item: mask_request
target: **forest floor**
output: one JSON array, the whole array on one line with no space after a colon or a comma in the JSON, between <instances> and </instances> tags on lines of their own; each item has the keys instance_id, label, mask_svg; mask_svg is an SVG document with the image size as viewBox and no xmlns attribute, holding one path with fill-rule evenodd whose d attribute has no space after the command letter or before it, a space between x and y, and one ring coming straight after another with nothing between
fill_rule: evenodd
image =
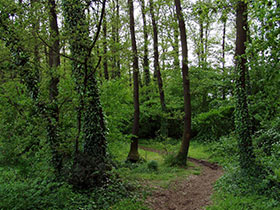
<instances>
[{"instance_id":1,"label":"forest floor","mask_svg":"<svg viewBox=\"0 0 280 210\"><path fill-rule=\"evenodd\" d=\"M206 206L211 205L211 196L213 192L213 186L216 181L222 176L223 172L222 168L216 164L205 161L192 158L188 158L188 162L189 161L193 163L201 169L200 173L196 175L192 174L186 179L182 179L180 178L173 181L166 187L160 186L155 182L148 181L145 185L153 189L151 195L145 200L146 204L154 210L202 210L206 208ZM154 152L161 154L165 152L155 149L141 146L140 148L147 151Z\"/></svg>"}]
</instances>

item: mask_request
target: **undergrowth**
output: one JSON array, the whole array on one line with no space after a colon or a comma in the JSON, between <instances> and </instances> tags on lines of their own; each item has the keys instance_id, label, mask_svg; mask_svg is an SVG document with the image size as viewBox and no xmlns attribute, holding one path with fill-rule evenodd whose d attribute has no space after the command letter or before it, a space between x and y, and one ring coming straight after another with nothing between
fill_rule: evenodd
<instances>
[{"instance_id":1,"label":"undergrowth","mask_svg":"<svg viewBox=\"0 0 280 210\"><path fill-rule=\"evenodd\" d=\"M267 144L261 144L264 146L259 146L260 138L254 138L254 152L256 156L256 165L249 174L246 174L240 169L237 142L236 138L233 134L229 136L220 138L219 141L214 142L209 145L209 150L214 158L216 160L224 167L225 173L218 181L215 186L216 191L213 197L215 204L207 208L207 210L237 210L241 209L248 210L276 210L280 209L280 180L278 177L279 159L277 158L279 154L279 147L277 143L275 143L269 147L271 154L266 156L265 152L267 148ZM267 139L271 133L274 138L274 133L271 132L271 128L269 128L267 133L263 131L262 136L266 135ZM269 138L267 141L271 141Z\"/></svg>"}]
</instances>

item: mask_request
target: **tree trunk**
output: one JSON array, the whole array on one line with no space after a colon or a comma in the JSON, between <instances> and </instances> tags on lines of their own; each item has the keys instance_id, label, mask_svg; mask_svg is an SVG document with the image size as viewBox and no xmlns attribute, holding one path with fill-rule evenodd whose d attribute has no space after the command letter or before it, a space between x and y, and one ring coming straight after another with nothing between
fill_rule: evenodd
<instances>
[{"instance_id":1,"label":"tree trunk","mask_svg":"<svg viewBox=\"0 0 280 210\"><path fill-rule=\"evenodd\" d=\"M68 34L71 35L70 43L70 48L72 56L76 60L72 60L72 68L76 83L76 89L80 97L79 106L79 113L83 116L79 119L82 120L79 125L82 133L83 133L84 143L83 153L77 153L72 168L70 181L76 188L83 189L87 189L103 185L108 179L108 170L110 170L110 166L108 163L106 150L107 146L106 141L104 120L99 95L98 89L91 58L92 50L95 46L100 31L104 13L106 0L102 2L102 10L100 19L94 41L90 40L90 34L88 28L89 23L87 21L85 16L84 5L79 1L75 1L75 3L71 0L62 0L62 6L64 10L65 20Z\"/></svg>"},{"instance_id":2,"label":"tree trunk","mask_svg":"<svg viewBox=\"0 0 280 210\"><path fill-rule=\"evenodd\" d=\"M120 61L118 49L119 43L119 4L118 0L114 0L112 1L113 5L113 9L112 24L112 39L113 43L112 48L112 78L120 77Z\"/></svg>"},{"instance_id":3,"label":"tree trunk","mask_svg":"<svg viewBox=\"0 0 280 210\"><path fill-rule=\"evenodd\" d=\"M181 8L181 4L180 0L174 0L176 8L177 17L179 25L181 42L182 52L182 73L183 79L184 101L184 113L185 111L184 121L183 136L181 146L179 152L177 156L177 161L178 165L186 165L189 147L191 136L191 109L190 88L190 82L188 72L189 71L188 66L188 54L187 41L185 25Z\"/></svg>"},{"instance_id":4,"label":"tree trunk","mask_svg":"<svg viewBox=\"0 0 280 210\"><path fill-rule=\"evenodd\" d=\"M173 47L174 55L174 59L173 64L175 69L178 70L180 68L179 53L179 30L177 25L177 23L175 27L174 25L174 36L173 34L174 38L174 41L172 45Z\"/></svg>"},{"instance_id":5,"label":"tree trunk","mask_svg":"<svg viewBox=\"0 0 280 210\"><path fill-rule=\"evenodd\" d=\"M104 15L103 30L103 62L104 72L104 76L106 80L109 80L108 66L107 53L107 27L106 14Z\"/></svg>"},{"instance_id":6,"label":"tree trunk","mask_svg":"<svg viewBox=\"0 0 280 210\"><path fill-rule=\"evenodd\" d=\"M248 27L247 22L247 4L243 1L239 1L237 5L236 16L236 25L237 29L236 40L236 72L237 76L236 81L236 115L235 113L236 121L236 130L238 139L238 143L240 152L240 165L243 170L248 172L254 164L254 156L252 143L251 132L250 119L247 100L247 75L248 73L246 65L247 60L245 56L247 36L247 31Z\"/></svg>"},{"instance_id":7,"label":"tree trunk","mask_svg":"<svg viewBox=\"0 0 280 210\"><path fill-rule=\"evenodd\" d=\"M49 110L50 116L49 116L47 129L48 133L48 137L53 156L52 158L52 162L55 169L59 176L62 165L62 158L58 151L59 141L59 136L57 128L59 121L59 110L57 102L58 90L59 77L57 75L57 69L60 65L60 61L59 50L60 50L59 43L59 30L57 21L56 6L55 0L49 0L48 2L50 10L49 12L50 30L50 39L52 43L49 52L49 63L51 78L49 85L49 93L50 103Z\"/></svg>"},{"instance_id":8,"label":"tree trunk","mask_svg":"<svg viewBox=\"0 0 280 210\"><path fill-rule=\"evenodd\" d=\"M139 106L139 86L138 77L139 71L138 58L136 41L135 32L134 11L133 4L133 0L128 0L129 11L130 23L131 40L132 44L133 58L133 76L134 92L133 90L134 96L134 119L132 133L133 136L132 141L127 159L132 162L136 162L139 160L138 145L139 122L140 109Z\"/></svg>"},{"instance_id":9,"label":"tree trunk","mask_svg":"<svg viewBox=\"0 0 280 210\"><path fill-rule=\"evenodd\" d=\"M153 4L153 0L150 0L150 10L153 28L153 32L154 48L154 67L156 74L158 84L160 99L161 107L163 114L161 121L161 134L163 137L167 137L168 135L167 120L166 120L164 115L167 111L165 101L165 97L163 88L163 84L160 69L159 60L158 41L158 31L157 24L155 18Z\"/></svg>"},{"instance_id":10,"label":"tree trunk","mask_svg":"<svg viewBox=\"0 0 280 210\"><path fill-rule=\"evenodd\" d=\"M223 82L224 84L225 70L225 46L226 30L226 22L227 24L226 18L223 22L223 30L222 45L222 68ZM225 90L223 86L222 93L222 99L225 100L226 96L225 97L225 93L226 95Z\"/></svg>"},{"instance_id":11,"label":"tree trunk","mask_svg":"<svg viewBox=\"0 0 280 210\"><path fill-rule=\"evenodd\" d=\"M144 77L144 82L146 86L148 86L150 82L150 74L149 67L148 50L148 46L149 42L148 39L148 35L146 19L145 2L144 0L141 0L141 8L143 23L144 41L144 57L143 61Z\"/></svg>"}]
</instances>

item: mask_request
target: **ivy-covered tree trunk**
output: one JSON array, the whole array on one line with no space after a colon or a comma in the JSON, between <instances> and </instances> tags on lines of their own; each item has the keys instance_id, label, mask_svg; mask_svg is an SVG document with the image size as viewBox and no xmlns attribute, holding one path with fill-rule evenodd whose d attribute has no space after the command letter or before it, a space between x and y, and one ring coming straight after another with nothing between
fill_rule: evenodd
<instances>
[{"instance_id":1,"label":"ivy-covered tree trunk","mask_svg":"<svg viewBox=\"0 0 280 210\"><path fill-rule=\"evenodd\" d=\"M247 96L247 75L248 73L246 65L246 57L245 50L246 52L247 31L248 27L247 20L247 4L243 1L239 1L237 5L236 16L236 25L237 29L236 40L236 74L236 88L235 95L236 101L235 120L236 130L238 141L239 148L240 152L240 165L243 170L246 171L250 170L254 164L254 157L251 133L250 118L248 109Z\"/></svg>"},{"instance_id":2,"label":"ivy-covered tree trunk","mask_svg":"<svg viewBox=\"0 0 280 210\"><path fill-rule=\"evenodd\" d=\"M130 27L131 39L133 55L133 88L134 108L134 118L132 132L133 138L132 136L132 141L130 146L130 150L128 155L127 160L132 162L136 162L138 161L140 157L138 151L138 143L139 123L140 114L139 97L139 83L138 79L139 75L139 70L138 57L135 32L134 11L133 4L133 0L128 0L129 11L130 23Z\"/></svg>"},{"instance_id":3,"label":"ivy-covered tree trunk","mask_svg":"<svg viewBox=\"0 0 280 210\"><path fill-rule=\"evenodd\" d=\"M59 143L60 145L59 138L58 126L59 122L59 110L57 101L59 77L57 72L60 65L59 44L59 30L57 20L56 8L56 4L55 0L50 0L48 1L50 12L49 10L50 33L50 39L52 43L49 52L49 61L50 73L51 77L49 85L49 99L50 97L49 113L47 129L48 135L48 140L53 154L52 161L54 168L59 176L62 166L62 158L58 151Z\"/></svg>"},{"instance_id":4,"label":"ivy-covered tree trunk","mask_svg":"<svg viewBox=\"0 0 280 210\"><path fill-rule=\"evenodd\" d=\"M67 26L68 32L71 36L70 43L70 47L72 58L76 58L72 60L73 73L76 83L76 89L80 97L79 108L81 116L79 128L83 134L83 141L84 145L83 152L79 152L76 156L72 170L72 176L70 180L73 185L77 188L84 189L88 189L97 186L102 186L108 177L107 171L111 169L107 161L105 130L103 115L99 97L97 83L95 78L93 64L92 66L93 59L91 55L91 51L95 44L99 33L105 9L105 0L102 4L102 11L99 22L97 34L95 34L95 40L92 42L89 37L88 24L85 14L86 5L79 1L67 0L62 0L64 12L65 20Z\"/></svg>"},{"instance_id":5,"label":"ivy-covered tree trunk","mask_svg":"<svg viewBox=\"0 0 280 210\"><path fill-rule=\"evenodd\" d=\"M158 86L160 98L161 107L162 111L161 126L160 131L161 129L161 134L163 137L167 137L168 135L168 127L166 117L165 115L167 111L165 100L164 90L163 89L163 85L160 68L159 61L158 39L158 30L156 21L154 13L153 0L150 0L150 10L152 22L153 30L154 51L154 69L156 73L156 75Z\"/></svg>"},{"instance_id":6,"label":"ivy-covered tree trunk","mask_svg":"<svg viewBox=\"0 0 280 210\"><path fill-rule=\"evenodd\" d=\"M181 42L182 52L182 73L183 79L184 101L184 110L185 114L184 119L183 136L182 141L179 152L177 156L177 164L180 165L186 165L189 147L191 136L191 109L190 88L190 83L188 71L189 71L188 66L188 54L187 41L185 25L181 8L181 4L180 0L174 0L176 8L176 12L179 25Z\"/></svg>"}]
</instances>

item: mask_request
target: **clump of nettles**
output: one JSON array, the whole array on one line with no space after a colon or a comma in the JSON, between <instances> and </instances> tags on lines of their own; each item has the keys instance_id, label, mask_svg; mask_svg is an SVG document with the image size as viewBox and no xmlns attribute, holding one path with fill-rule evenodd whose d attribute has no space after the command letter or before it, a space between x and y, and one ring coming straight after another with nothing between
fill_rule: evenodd
<instances>
[{"instance_id":1,"label":"clump of nettles","mask_svg":"<svg viewBox=\"0 0 280 210\"><path fill-rule=\"evenodd\" d=\"M153 171L157 171L158 169L158 162L154 160L150 161L147 165L148 169Z\"/></svg>"}]
</instances>

